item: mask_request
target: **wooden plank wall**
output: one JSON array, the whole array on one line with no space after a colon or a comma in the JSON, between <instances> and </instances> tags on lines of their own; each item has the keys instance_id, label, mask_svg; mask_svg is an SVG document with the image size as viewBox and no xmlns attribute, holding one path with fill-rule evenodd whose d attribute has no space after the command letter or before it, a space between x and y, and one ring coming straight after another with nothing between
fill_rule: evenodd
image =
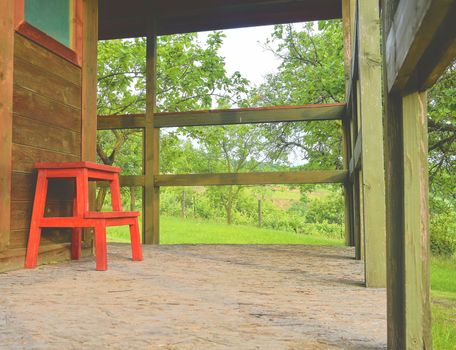
<instances>
[{"instance_id":1,"label":"wooden plank wall","mask_svg":"<svg viewBox=\"0 0 456 350\"><path fill-rule=\"evenodd\" d=\"M27 240L35 186L34 161L77 161L81 159L81 69L41 47L19 34L15 34L14 43L14 75L13 104L12 187L10 249L16 249L18 254L24 254ZM71 215L72 209L73 184L63 181L51 181L45 215ZM43 233L42 245L70 242L70 232L66 230L48 230Z\"/></svg>"}]
</instances>

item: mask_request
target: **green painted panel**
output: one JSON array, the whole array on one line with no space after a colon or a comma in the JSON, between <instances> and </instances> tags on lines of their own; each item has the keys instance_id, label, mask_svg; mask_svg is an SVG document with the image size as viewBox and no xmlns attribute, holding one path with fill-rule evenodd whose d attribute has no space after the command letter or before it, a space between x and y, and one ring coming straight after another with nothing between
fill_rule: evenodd
<instances>
[{"instance_id":1,"label":"green painted panel","mask_svg":"<svg viewBox=\"0 0 456 350\"><path fill-rule=\"evenodd\" d=\"M71 47L70 8L71 0L24 0L24 7L25 21L68 47Z\"/></svg>"}]
</instances>

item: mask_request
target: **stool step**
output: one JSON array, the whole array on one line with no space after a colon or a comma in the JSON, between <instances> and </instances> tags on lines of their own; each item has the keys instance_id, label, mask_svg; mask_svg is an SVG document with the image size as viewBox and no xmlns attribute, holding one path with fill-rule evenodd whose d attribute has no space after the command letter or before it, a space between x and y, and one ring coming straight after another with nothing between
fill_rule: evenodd
<instances>
[{"instance_id":1,"label":"stool step","mask_svg":"<svg viewBox=\"0 0 456 350\"><path fill-rule=\"evenodd\" d=\"M122 211L112 211L110 212L87 212L84 214L84 218L89 219L108 219L125 218L129 218L138 217L141 213L136 211L134 212Z\"/></svg>"}]
</instances>

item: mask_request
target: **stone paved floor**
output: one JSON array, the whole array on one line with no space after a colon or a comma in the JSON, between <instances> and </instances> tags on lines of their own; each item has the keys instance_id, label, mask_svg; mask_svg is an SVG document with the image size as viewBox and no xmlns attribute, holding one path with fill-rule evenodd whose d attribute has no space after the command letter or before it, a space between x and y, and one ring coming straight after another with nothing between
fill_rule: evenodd
<instances>
[{"instance_id":1,"label":"stone paved floor","mask_svg":"<svg viewBox=\"0 0 456 350\"><path fill-rule=\"evenodd\" d=\"M129 245L109 245L109 271L97 273L92 259L0 274L0 349L278 349L386 349L385 289L367 289L362 286L363 272L362 262L352 260L353 252L351 248L292 246L235 246L231 245L209 246L144 246L145 261L137 263L129 260Z\"/></svg>"}]
</instances>

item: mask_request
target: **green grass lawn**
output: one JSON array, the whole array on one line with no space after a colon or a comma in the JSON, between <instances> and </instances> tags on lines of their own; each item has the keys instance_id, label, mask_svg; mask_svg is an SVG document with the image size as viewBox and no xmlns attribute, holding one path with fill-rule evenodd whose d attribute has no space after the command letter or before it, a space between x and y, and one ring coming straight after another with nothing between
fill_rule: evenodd
<instances>
[{"instance_id":1,"label":"green grass lawn","mask_svg":"<svg viewBox=\"0 0 456 350\"><path fill-rule=\"evenodd\" d=\"M344 241L319 237L296 234L289 232L259 228L251 226L229 225L200 220L161 216L160 221L161 235L160 239L162 244L296 244L319 245L333 245L342 246ZM431 265L432 328L434 348L438 350L445 350L456 349L456 258L450 259L432 258ZM113 227L108 229L108 241L129 242L128 227Z\"/></svg>"},{"instance_id":2,"label":"green grass lawn","mask_svg":"<svg viewBox=\"0 0 456 350\"><path fill-rule=\"evenodd\" d=\"M432 328L434 349L439 350L456 349L456 258L451 259L433 258L431 261L431 289L432 311Z\"/></svg>"},{"instance_id":3,"label":"green grass lawn","mask_svg":"<svg viewBox=\"0 0 456 350\"><path fill-rule=\"evenodd\" d=\"M320 245L343 245L343 241L321 237L309 236L290 232L259 228L251 226L233 225L229 225L194 219L185 219L173 217L160 216L160 243L163 244L297 244ZM129 242L129 235L127 227L112 227L108 229L108 241Z\"/></svg>"}]
</instances>

